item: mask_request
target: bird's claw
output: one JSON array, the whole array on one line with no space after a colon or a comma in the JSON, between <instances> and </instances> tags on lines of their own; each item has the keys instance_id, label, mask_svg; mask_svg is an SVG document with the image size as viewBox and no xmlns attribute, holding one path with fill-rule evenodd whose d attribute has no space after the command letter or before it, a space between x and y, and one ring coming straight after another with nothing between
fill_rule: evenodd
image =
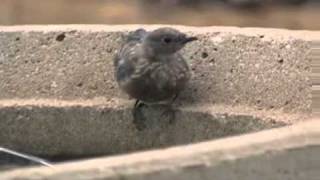
<instances>
[{"instance_id":1,"label":"bird's claw","mask_svg":"<svg viewBox=\"0 0 320 180\"><path fill-rule=\"evenodd\" d=\"M175 119L176 115L175 114L175 110L170 106L171 107L166 107L164 111L161 115L161 117L166 116L166 114L169 118L169 124L173 124L175 123Z\"/></svg>"},{"instance_id":2,"label":"bird's claw","mask_svg":"<svg viewBox=\"0 0 320 180\"><path fill-rule=\"evenodd\" d=\"M145 104L141 102L136 102L132 112L133 116L133 122L137 129L137 130L141 131L145 129L146 128L146 124L145 123L146 119L141 110L142 107L146 105L147 104Z\"/></svg>"}]
</instances>

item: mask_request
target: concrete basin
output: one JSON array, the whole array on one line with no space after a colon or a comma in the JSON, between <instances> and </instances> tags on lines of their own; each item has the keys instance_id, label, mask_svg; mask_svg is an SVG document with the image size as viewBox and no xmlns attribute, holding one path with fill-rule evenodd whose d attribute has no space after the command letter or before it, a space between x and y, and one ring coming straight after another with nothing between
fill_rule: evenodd
<instances>
[{"instance_id":1,"label":"concrete basin","mask_svg":"<svg viewBox=\"0 0 320 180\"><path fill-rule=\"evenodd\" d=\"M142 109L148 118L146 130L138 131L132 122L131 109L134 102L119 90L113 78L112 57L121 44L126 33L141 27L151 30L163 26L129 25L115 26L93 25L67 25L65 26L16 26L0 27L0 146L42 157L62 164L54 165L54 169L43 168L19 169L7 165L29 165L13 159L0 161L2 168L0 179L185 179L238 179L256 179L261 176L270 179L310 179L319 177L315 170L320 164L314 161L318 156L320 136L319 121L312 117L312 82L310 76L312 65L310 55L314 41L320 40L320 33L316 31L294 31L279 29L241 28L231 27L195 27L173 26L181 31L197 36L199 41L192 43L183 49L183 53L189 64L193 74L191 82L176 102L177 119L175 124L169 124L167 119L161 117L161 108L155 107ZM78 161L95 157L99 159ZM78 160L72 163L64 163L72 160Z\"/></svg>"}]
</instances>

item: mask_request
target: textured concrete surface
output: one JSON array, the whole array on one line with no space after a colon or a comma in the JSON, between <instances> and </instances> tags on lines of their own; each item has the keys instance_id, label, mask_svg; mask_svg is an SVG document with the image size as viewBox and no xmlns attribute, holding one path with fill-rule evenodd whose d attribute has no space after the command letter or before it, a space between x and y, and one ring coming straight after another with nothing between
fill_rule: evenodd
<instances>
[{"instance_id":1,"label":"textured concrete surface","mask_svg":"<svg viewBox=\"0 0 320 180\"><path fill-rule=\"evenodd\" d=\"M131 103L114 101L107 104L100 104L104 101L90 101L74 102L66 101L48 102L47 101L25 101L21 105L20 101L3 102L0 111L1 122L0 141L1 146L24 152L49 158L54 158L60 156L72 158L73 157L120 154L141 150L160 148L182 144L186 144L250 132L254 132L265 129L286 125L299 120L300 116L294 117L290 115L286 116L277 112L272 116L270 113L261 111L261 115L249 109L245 111L242 107L227 108L223 106L218 106L202 108L198 107L187 107L180 109L177 113L176 123L169 125L167 118L160 118L162 111L155 108L148 108L144 109L144 114L148 117L147 128L143 131L137 131L132 121L131 112Z\"/></svg>"},{"instance_id":2,"label":"textured concrete surface","mask_svg":"<svg viewBox=\"0 0 320 180\"><path fill-rule=\"evenodd\" d=\"M165 119L159 119L161 111L154 109L145 109L148 116L148 130L138 133L133 125L130 112L133 102L119 90L113 79L112 58L127 32L142 27L151 30L160 26L91 26L71 25L69 26L26 26L0 27L0 145L27 153L46 156L72 156L109 155L197 142L286 125L306 120L311 111L311 82L309 75L311 67L308 55L312 41L320 38L319 32L225 27L205 27L201 28L174 26L180 30L197 36L200 40L189 45L182 50L191 67L193 76L188 88L181 95L177 103L180 107L177 118L177 123L169 127Z\"/></svg>"},{"instance_id":3,"label":"textured concrete surface","mask_svg":"<svg viewBox=\"0 0 320 180\"><path fill-rule=\"evenodd\" d=\"M175 147L164 150L151 151L108 158L103 158L57 165L52 168L47 167L16 170L9 172L0 174L0 178L4 180L18 179L31 180L40 179L53 180L58 179L62 180L77 179L109 179L118 180L122 179L161 180L165 179L188 180L202 180L217 179L221 180L236 179L241 179L254 180L258 179L267 180L271 179L276 180L293 180L291 179L315 180L319 179L320 174L319 170L320 164L319 154L320 146L320 121L317 119L312 121L306 122L293 126L282 128L251 134L214 141L200 143L192 145Z\"/></svg>"},{"instance_id":4,"label":"textured concrete surface","mask_svg":"<svg viewBox=\"0 0 320 180\"><path fill-rule=\"evenodd\" d=\"M258 108L277 109L281 108L291 112L310 112L311 96L311 83L308 76L310 69L310 62L307 56L310 49L310 41L320 37L319 32L305 31L294 31L270 29L239 28L227 27L207 27L200 28L176 26L180 30L198 36L200 40L189 45L183 50L193 72L193 77L189 87L181 96L181 104L196 103L207 103L241 105L250 105ZM141 27L152 29L160 26L142 26L134 25L130 26L34 26L0 27L0 99L23 98L50 98L66 100L100 98L128 98L119 92L113 78L112 57L122 41L122 35L131 30Z\"/></svg>"}]
</instances>

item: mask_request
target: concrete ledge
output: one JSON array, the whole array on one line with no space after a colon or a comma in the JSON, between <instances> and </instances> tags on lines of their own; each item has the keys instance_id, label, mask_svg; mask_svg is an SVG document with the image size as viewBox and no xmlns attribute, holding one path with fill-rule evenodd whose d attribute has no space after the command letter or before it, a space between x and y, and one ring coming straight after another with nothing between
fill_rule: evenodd
<instances>
[{"instance_id":1,"label":"concrete ledge","mask_svg":"<svg viewBox=\"0 0 320 180\"><path fill-rule=\"evenodd\" d=\"M286 114L279 112L260 111L258 112L253 109L242 107L214 106L194 106L182 107L177 112L177 122L173 125L169 125L165 118L160 119L162 111L150 108L144 109L144 113L148 118L147 129L143 131L137 131L132 121L131 112L131 103L127 101L115 100L108 103L104 100L71 101L51 100L42 100L16 101L12 100L10 101L0 101L0 115L1 119L0 144L5 147L36 155L38 155L49 158L60 157L58 156L73 158L84 156L90 156L120 154L141 150L160 148L176 145L186 144L213 139L246 133L292 124L305 119L306 118L298 115Z\"/></svg>"},{"instance_id":2,"label":"concrete ledge","mask_svg":"<svg viewBox=\"0 0 320 180\"><path fill-rule=\"evenodd\" d=\"M310 78L311 64L309 57L312 41L320 39L320 32L248 28L222 27L205 27L201 28L177 26L173 27L190 34L196 35L200 40L191 44L182 50L191 67L193 76L188 88L182 93L177 102L178 108L177 124L167 127L165 118L160 120L160 109L150 109L144 110L148 116L148 130L141 132L136 131L132 123L131 112L132 102L118 89L113 77L112 57L123 40L123 35L139 27L143 27L150 30L160 26L90 26L72 25L70 26L32 26L0 27L0 145L27 153L52 157L59 156L75 156L106 155L124 153L191 143L257 131L306 121L311 114L311 82ZM297 150L298 154L306 151L314 154L313 148L301 147L303 151ZM288 156L295 156L289 152Z\"/></svg>"},{"instance_id":3,"label":"concrete ledge","mask_svg":"<svg viewBox=\"0 0 320 180\"><path fill-rule=\"evenodd\" d=\"M145 152L115 157L96 159L59 165L56 165L53 169L47 168L36 168L21 170L17 170L0 174L0 178L4 180L17 179L33 180L36 179L58 179L62 180L73 179L149 179L158 180L162 179L193 180L200 179L204 180L209 179L260 179L264 180L271 179L287 180L292 179L301 179L316 180L320 175L319 170L320 162L318 157L320 148L320 120L315 120L289 127L281 128L242 136L178 147L162 150Z\"/></svg>"},{"instance_id":4,"label":"concrete ledge","mask_svg":"<svg viewBox=\"0 0 320 180\"><path fill-rule=\"evenodd\" d=\"M319 32L303 31L294 31L270 29L223 27L209 27L197 28L193 27L173 26L176 28L191 34L197 35L200 40L184 48L184 55L188 60L193 72L193 77L189 88L181 95L181 104L200 103L207 103L241 105L248 105L253 107L271 109L282 109L292 112L311 112L311 83L309 79L310 61L307 57L310 50L310 45L312 40L320 39ZM101 98L126 98L118 89L113 77L112 57L122 41L124 34L139 27L143 27L150 30L160 26L89 26L73 25L71 26L26 26L0 27L0 74L2 78L0 84L0 99L22 98L30 99L39 98L67 100Z\"/></svg>"}]
</instances>

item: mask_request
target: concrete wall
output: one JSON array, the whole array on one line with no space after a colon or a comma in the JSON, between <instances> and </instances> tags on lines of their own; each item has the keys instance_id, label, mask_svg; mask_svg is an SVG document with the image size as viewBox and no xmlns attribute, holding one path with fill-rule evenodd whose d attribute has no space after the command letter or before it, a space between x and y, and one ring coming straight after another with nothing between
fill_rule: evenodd
<instances>
[{"instance_id":1,"label":"concrete wall","mask_svg":"<svg viewBox=\"0 0 320 180\"><path fill-rule=\"evenodd\" d=\"M247 135L191 145L172 148L164 150L151 151L115 157L95 159L79 162L57 165L52 168L47 167L17 170L0 174L0 178L4 180L19 179L31 180L42 179L53 180L58 179L62 180L77 179L107 179L118 180L123 179L138 180L162 180L166 179L187 180L204 180L217 179L221 180L238 179L257 180L255 179L268 180L290 180L294 179L305 180L318 180L320 175L319 169L320 165L319 157L320 143L320 126L319 119L293 126Z\"/></svg>"},{"instance_id":2,"label":"concrete wall","mask_svg":"<svg viewBox=\"0 0 320 180\"><path fill-rule=\"evenodd\" d=\"M227 27L204 27L200 28L175 26L179 30L196 36L200 39L181 50L192 70L193 76L188 88L182 93L177 102L180 108L177 114L177 124L167 127L165 120L159 121L161 111L155 110L149 113L148 128L142 132L138 132L133 125L130 110L133 104L118 88L113 77L112 57L123 41L123 35L141 26L92 26L71 25L67 26L22 26L0 27L0 145L36 155L53 156L81 156L122 153L140 150L195 142L282 126L304 120L311 114L311 82L309 76L311 65L308 56L312 41L320 38L319 32ZM150 30L160 26L142 26Z\"/></svg>"},{"instance_id":3,"label":"concrete wall","mask_svg":"<svg viewBox=\"0 0 320 180\"><path fill-rule=\"evenodd\" d=\"M310 49L310 41L320 37L318 32L296 31L265 29L251 29L211 27L207 28L175 27L181 30L198 36L200 40L191 44L184 49L183 53L190 65L193 72L193 77L189 87L181 96L181 104L200 103L242 105L247 105L260 108L275 109L282 108L291 112L310 112L311 96L311 83L309 79L310 63L308 56ZM1 78L0 89L0 99L35 99L39 98L69 100L103 98L107 101L116 98L127 98L121 95L113 78L112 57L122 41L122 35L128 31L135 29L139 26L19 26L17 27L0 27L0 74ZM157 26L146 26L147 29L153 29Z\"/></svg>"},{"instance_id":4,"label":"concrete wall","mask_svg":"<svg viewBox=\"0 0 320 180\"><path fill-rule=\"evenodd\" d=\"M189 45L181 51L190 64L193 76L188 88L181 95L177 103L177 123L168 127L165 119L160 119L159 109L143 109L148 117L147 130L137 131L133 125L130 111L133 103L127 96L120 92L113 78L112 58L123 40L123 34L142 26L93 26L69 25L71 26L26 26L0 27L0 145L27 153L49 157L66 156L70 158L76 157L117 154L192 143L219 138L223 139L168 149L61 165L55 165L55 169L44 168L16 171L0 174L0 179L68 179L72 178L111 179L239 179L314 179L319 177L317 159L320 148L319 120L307 121L311 114L311 61L309 57L312 41L320 39L320 32L226 27L205 27L201 28L174 26L178 29L197 36L200 40ZM222 138L282 126L290 124L294 126L227 139ZM150 30L160 26L143 26Z\"/></svg>"}]
</instances>

